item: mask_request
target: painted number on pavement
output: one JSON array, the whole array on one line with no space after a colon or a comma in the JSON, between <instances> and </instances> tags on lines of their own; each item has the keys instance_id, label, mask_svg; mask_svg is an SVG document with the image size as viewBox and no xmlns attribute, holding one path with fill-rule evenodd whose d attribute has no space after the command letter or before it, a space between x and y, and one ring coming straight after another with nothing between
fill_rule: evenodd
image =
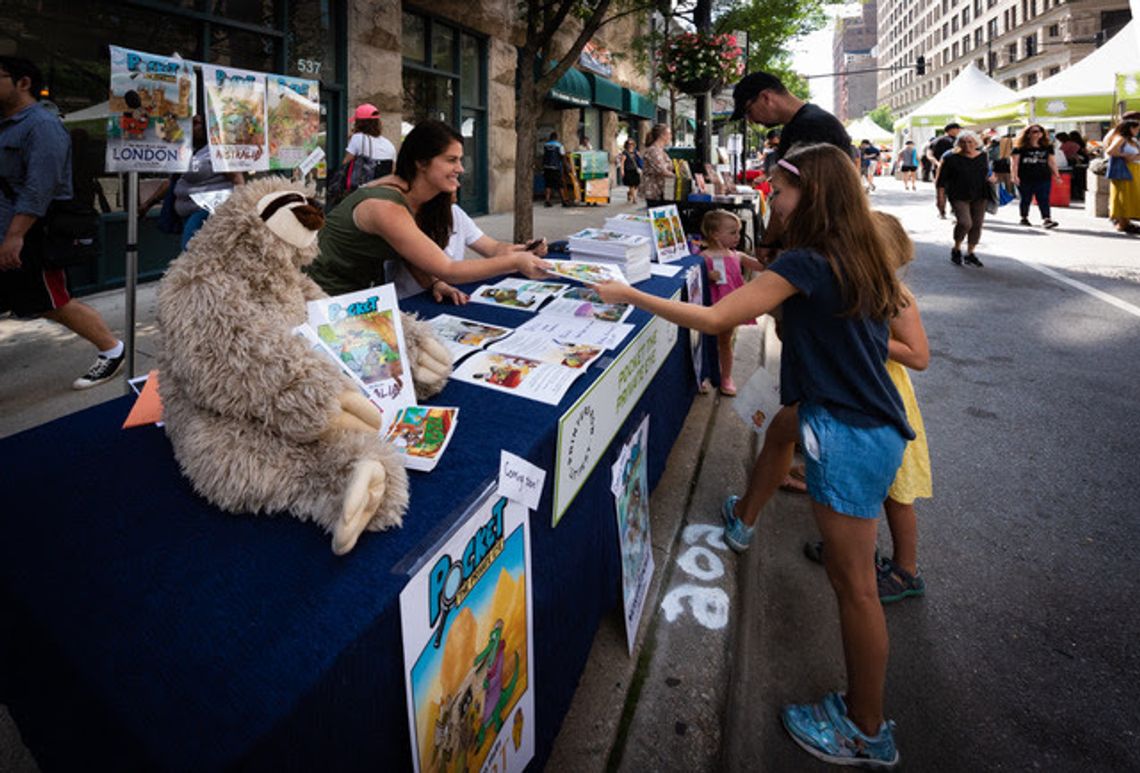
<instances>
[{"instance_id":1,"label":"painted number on pavement","mask_svg":"<svg viewBox=\"0 0 1140 773\"><path fill-rule=\"evenodd\" d=\"M703 626L711 630L718 630L727 626L730 603L727 593L720 587L684 583L670 590L662 601L662 608L668 621L674 623L686 610L686 603L694 619ZM677 565L693 579L705 582L716 580L724 575L723 561L710 548L723 552L728 549L722 538L722 529L716 525L689 525L683 531L682 538L689 547L677 558ZM705 545L695 544L703 540Z\"/></svg>"}]
</instances>

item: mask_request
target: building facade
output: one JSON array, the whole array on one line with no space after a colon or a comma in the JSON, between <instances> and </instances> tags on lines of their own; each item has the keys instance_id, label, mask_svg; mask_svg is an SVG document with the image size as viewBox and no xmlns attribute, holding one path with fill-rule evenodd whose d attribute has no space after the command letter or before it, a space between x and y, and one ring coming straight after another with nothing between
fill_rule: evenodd
<instances>
[{"instance_id":1,"label":"building facade","mask_svg":"<svg viewBox=\"0 0 1140 773\"><path fill-rule=\"evenodd\" d=\"M842 123L860 118L877 106L878 101L875 47L878 39L877 0L871 0L861 6L859 16L837 19L833 39L833 70L836 74L833 81L835 114Z\"/></svg>"},{"instance_id":2,"label":"building facade","mask_svg":"<svg viewBox=\"0 0 1140 773\"><path fill-rule=\"evenodd\" d=\"M359 103L369 102L380 108L383 134L397 145L419 120L437 117L459 130L464 139L465 172L459 203L472 214L512 211L514 201L516 144L515 77L522 38L518 4L507 0L440 0L420 4L390 0L260 0L233 2L213 0L90 0L78 5L68 0L6 0L0 7L0 53L34 60L48 80L45 97L66 118L77 113L88 120L67 125L85 136L80 163L99 178L112 209L104 215L106 254L98 265L73 270L73 282L80 292L121 283L126 210L124 177L102 172L107 120L98 107L107 101L110 44L166 56L175 53L191 61L319 80L320 84L321 132L328 163L318 174L334 171L342 158L351 127L350 114ZM604 27L572 69L547 96L537 119L540 130L559 130L569 151L577 147L579 137L589 137L594 148L613 152L620 137L642 138L657 109L649 97L648 77L636 69L630 57L610 57L608 52L629 51L633 39L645 32L629 17ZM140 276L158 276L177 251L177 241L146 227L140 230ZM575 24L567 23L561 42L566 47L576 34ZM142 180L143 199L163 179Z\"/></svg>"},{"instance_id":3,"label":"building facade","mask_svg":"<svg viewBox=\"0 0 1140 773\"><path fill-rule=\"evenodd\" d=\"M972 61L994 79L1013 89L1026 88L1079 61L1096 47L1098 34L1109 38L1132 18L1127 0L919 0L880 0L878 19L878 51L880 66L893 68L879 74L878 103L888 104L896 115L903 115L933 96ZM925 59L925 75L918 75L915 66L920 55Z\"/></svg>"}]
</instances>

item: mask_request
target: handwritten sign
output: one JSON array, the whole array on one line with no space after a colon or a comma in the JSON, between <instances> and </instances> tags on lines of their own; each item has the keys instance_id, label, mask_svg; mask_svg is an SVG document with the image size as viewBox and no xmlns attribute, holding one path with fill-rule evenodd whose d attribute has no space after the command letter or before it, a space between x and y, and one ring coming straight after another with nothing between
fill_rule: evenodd
<instances>
[{"instance_id":1,"label":"handwritten sign","mask_svg":"<svg viewBox=\"0 0 1140 773\"><path fill-rule=\"evenodd\" d=\"M538 509L546 473L540 468L510 452L503 450L501 456L498 490L499 494L524 505L533 511Z\"/></svg>"}]
</instances>

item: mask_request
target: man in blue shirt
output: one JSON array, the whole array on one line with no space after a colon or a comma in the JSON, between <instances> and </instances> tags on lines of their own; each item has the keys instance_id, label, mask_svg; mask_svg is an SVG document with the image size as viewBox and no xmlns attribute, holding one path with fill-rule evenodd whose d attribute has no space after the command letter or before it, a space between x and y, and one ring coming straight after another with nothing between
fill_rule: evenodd
<instances>
[{"instance_id":1,"label":"man in blue shirt","mask_svg":"<svg viewBox=\"0 0 1140 773\"><path fill-rule=\"evenodd\" d=\"M59 120L37 102L45 82L38 68L29 60L0 55L0 239L0 315L8 311L21 318L44 317L65 326L94 345L99 355L91 368L71 385L76 389L85 389L112 379L124 364L124 344L116 338L95 308L70 298L65 269L44 269L40 262L42 235L39 221L44 217L52 200L72 198L70 137Z\"/></svg>"}]
</instances>

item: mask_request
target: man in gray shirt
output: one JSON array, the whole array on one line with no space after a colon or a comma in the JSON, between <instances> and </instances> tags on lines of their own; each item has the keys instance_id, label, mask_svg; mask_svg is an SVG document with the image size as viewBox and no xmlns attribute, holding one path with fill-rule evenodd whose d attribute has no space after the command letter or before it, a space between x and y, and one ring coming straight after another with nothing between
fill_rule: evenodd
<instances>
[{"instance_id":1,"label":"man in gray shirt","mask_svg":"<svg viewBox=\"0 0 1140 773\"><path fill-rule=\"evenodd\" d=\"M0 55L0 239L0 315L8 311L21 318L44 317L65 326L94 345L99 355L89 370L71 385L82 390L110 380L122 368L125 352L123 343L117 339L95 309L70 297L65 269L44 269L40 262L42 235L39 221L45 216L53 200L72 198L70 137L59 120L37 102L44 83L40 70L29 60Z\"/></svg>"}]
</instances>

